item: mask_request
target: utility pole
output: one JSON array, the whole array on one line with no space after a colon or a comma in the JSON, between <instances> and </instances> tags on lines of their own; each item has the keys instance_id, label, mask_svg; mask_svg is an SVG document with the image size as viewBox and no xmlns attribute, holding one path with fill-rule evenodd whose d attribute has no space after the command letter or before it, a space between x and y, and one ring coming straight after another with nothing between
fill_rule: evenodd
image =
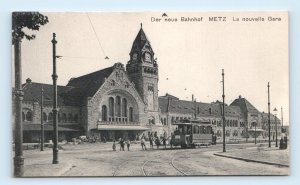
<instances>
[{"instance_id":1,"label":"utility pole","mask_svg":"<svg viewBox=\"0 0 300 185\"><path fill-rule=\"evenodd\" d=\"M276 106L273 111L274 111L275 117L275 133L276 141L275 139L276 143L275 141L275 147L278 147L278 143L277 134L277 111Z\"/></svg>"},{"instance_id":2,"label":"utility pole","mask_svg":"<svg viewBox=\"0 0 300 185\"><path fill-rule=\"evenodd\" d=\"M195 112L194 113L195 121L197 118L197 112L196 107L197 109L196 103L196 99L194 99L194 106Z\"/></svg>"},{"instance_id":3,"label":"utility pole","mask_svg":"<svg viewBox=\"0 0 300 185\"><path fill-rule=\"evenodd\" d=\"M15 148L14 165L14 176L19 177L23 176L24 170L23 146L23 138L22 117L22 102L24 94L22 88L22 77L21 56L21 39L19 38L15 41L14 45L15 61L15 92L14 90L15 98L15 118L14 139Z\"/></svg>"},{"instance_id":4,"label":"utility pole","mask_svg":"<svg viewBox=\"0 0 300 185\"><path fill-rule=\"evenodd\" d=\"M41 105L40 103L41 109L41 146L40 150L43 151L44 149L44 130L43 115L43 86L41 89Z\"/></svg>"},{"instance_id":5,"label":"utility pole","mask_svg":"<svg viewBox=\"0 0 300 185\"><path fill-rule=\"evenodd\" d=\"M256 128L257 124L256 121L254 127L255 125L255 146L257 144L256 133Z\"/></svg>"},{"instance_id":6,"label":"utility pole","mask_svg":"<svg viewBox=\"0 0 300 185\"><path fill-rule=\"evenodd\" d=\"M225 94L224 75L225 75L224 73L224 69L222 69L222 84L223 92L222 96L223 100L222 108L222 112L223 128L223 152L226 152L226 148L225 137Z\"/></svg>"},{"instance_id":7,"label":"utility pole","mask_svg":"<svg viewBox=\"0 0 300 185\"><path fill-rule=\"evenodd\" d=\"M57 103L57 79L58 77L56 73L56 46L57 42L55 39L56 35L57 34L53 33L53 37L52 41L53 47L53 72L52 76L53 82L53 111L52 109L53 115L53 159L52 163L54 164L58 164L59 163L58 158L58 119L57 112L58 114Z\"/></svg>"},{"instance_id":8,"label":"utility pole","mask_svg":"<svg viewBox=\"0 0 300 185\"><path fill-rule=\"evenodd\" d=\"M283 109L281 105L281 132L283 132Z\"/></svg>"},{"instance_id":9,"label":"utility pole","mask_svg":"<svg viewBox=\"0 0 300 185\"><path fill-rule=\"evenodd\" d=\"M269 142L269 149L271 146L271 129L270 126L271 128L270 119L270 89L269 91L270 87L269 82L268 83L268 87L267 85L268 89L268 128Z\"/></svg>"}]
</instances>

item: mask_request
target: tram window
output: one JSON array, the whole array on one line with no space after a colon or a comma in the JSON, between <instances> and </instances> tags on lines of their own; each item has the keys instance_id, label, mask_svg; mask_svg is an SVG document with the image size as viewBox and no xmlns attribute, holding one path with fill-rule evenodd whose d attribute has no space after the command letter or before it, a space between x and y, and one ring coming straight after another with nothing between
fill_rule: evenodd
<instances>
[{"instance_id":1,"label":"tram window","mask_svg":"<svg viewBox=\"0 0 300 185\"><path fill-rule=\"evenodd\" d=\"M200 126L200 133L206 133L206 131L205 126Z\"/></svg>"},{"instance_id":2,"label":"tram window","mask_svg":"<svg viewBox=\"0 0 300 185\"><path fill-rule=\"evenodd\" d=\"M213 133L210 131L212 131L210 126L208 126L207 129L206 133L209 134Z\"/></svg>"},{"instance_id":3,"label":"tram window","mask_svg":"<svg viewBox=\"0 0 300 185\"><path fill-rule=\"evenodd\" d=\"M198 134L199 132L199 127L195 125L194 128L194 134Z\"/></svg>"}]
</instances>

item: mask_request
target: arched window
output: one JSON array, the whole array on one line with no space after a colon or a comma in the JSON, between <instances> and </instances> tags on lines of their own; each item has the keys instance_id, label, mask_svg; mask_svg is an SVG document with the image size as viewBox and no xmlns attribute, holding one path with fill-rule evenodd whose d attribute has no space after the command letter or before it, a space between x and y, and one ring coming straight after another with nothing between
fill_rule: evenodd
<instances>
[{"instance_id":1,"label":"arched window","mask_svg":"<svg viewBox=\"0 0 300 185\"><path fill-rule=\"evenodd\" d=\"M68 116L68 122L73 122L73 118L72 113L69 113Z\"/></svg>"},{"instance_id":2,"label":"arched window","mask_svg":"<svg viewBox=\"0 0 300 185\"><path fill-rule=\"evenodd\" d=\"M32 121L32 115L31 111L28 111L26 114L26 120L28 121Z\"/></svg>"},{"instance_id":3,"label":"arched window","mask_svg":"<svg viewBox=\"0 0 300 185\"><path fill-rule=\"evenodd\" d=\"M122 104L122 117L126 118L125 121L127 121L127 100L124 98L123 97Z\"/></svg>"},{"instance_id":4,"label":"arched window","mask_svg":"<svg viewBox=\"0 0 300 185\"><path fill-rule=\"evenodd\" d=\"M78 123L79 119L78 118L78 114L75 114L74 117L74 122Z\"/></svg>"},{"instance_id":5,"label":"arched window","mask_svg":"<svg viewBox=\"0 0 300 185\"><path fill-rule=\"evenodd\" d=\"M102 121L107 121L107 109L106 105L103 105L101 111L102 117Z\"/></svg>"},{"instance_id":6,"label":"arched window","mask_svg":"<svg viewBox=\"0 0 300 185\"><path fill-rule=\"evenodd\" d=\"M120 96L117 96L116 99L116 117L121 117L121 100Z\"/></svg>"},{"instance_id":7,"label":"arched window","mask_svg":"<svg viewBox=\"0 0 300 185\"><path fill-rule=\"evenodd\" d=\"M53 115L51 111L48 115L48 120L51 121L53 120Z\"/></svg>"},{"instance_id":8,"label":"arched window","mask_svg":"<svg viewBox=\"0 0 300 185\"><path fill-rule=\"evenodd\" d=\"M109 121L114 121L114 100L111 96L109 99Z\"/></svg>"},{"instance_id":9,"label":"arched window","mask_svg":"<svg viewBox=\"0 0 300 185\"><path fill-rule=\"evenodd\" d=\"M115 86L115 81L113 79L111 82L111 86Z\"/></svg>"},{"instance_id":10,"label":"arched window","mask_svg":"<svg viewBox=\"0 0 300 185\"><path fill-rule=\"evenodd\" d=\"M132 122L133 122L133 108L131 106L129 109L129 121Z\"/></svg>"},{"instance_id":11,"label":"arched window","mask_svg":"<svg viewBox=\"0 0 300 185\"><path fill-rule=\"evenodd\" d=\"M46 122L47 122L47 115L44 111L43 113L43 121Z\"/></svg>"},{"instance_id":12,"label":"arched window","mask_svg":"<svg viewBox=\"0 0 300 185\"><path fill-rule=\"evenodd\" d=\"M25 121L25 114L26 113L22 112L22 121Z\"/></svg>"}]
</instances>

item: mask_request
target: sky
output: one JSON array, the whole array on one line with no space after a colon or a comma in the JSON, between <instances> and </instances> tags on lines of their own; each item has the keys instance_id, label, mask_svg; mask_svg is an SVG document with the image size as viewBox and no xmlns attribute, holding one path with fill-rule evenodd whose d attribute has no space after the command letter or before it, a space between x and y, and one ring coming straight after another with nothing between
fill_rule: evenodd
<instances>
[{"instance_id":1,"label":"sky","mask_svg":"<svg viewBox=\"0 0 300 185\"><path fill-rule=\"evenodd\" d=\"M129 54L133 41L141 27L141 23L155 53L159 69L159 95L169 93L184 100L191 100L192 93L198 101L208 103L222 99L222 68L225 72L225 100L228 105L240 95L250 101L258 110L267 112L267 83L270 82L271 111L276 107L280 116L280 108L283 108L284 125L289 123L289 103L288 32L288 17L286 12L225 12L167 12L168 18L173 21L176 17L178 22L151 21L155 18L162 18L162 12L118 12L110 13L106 12L44 13L49 19L49 23L36 32L36 39L30 41L22 40L22 64L23 70L22 79L25 84L26 78L31 78L33 82L52 84L52 33L55 32L57 36L57 55L64 56L57 61L58 85L66 85L71 78L81 76L111 66L118 61L126 65L129 59ZM181 22L180 17L202 17L202 21L194 22ZM226 21L209 21L208 17L226 17ZM257 18L257 21L241 21L242 18ZM268 17L281 18L281 21L268 21ZM240 21L232 21L238 17ZM107 55L110 60L104 60Z\"/></svg>"}]
</instances>

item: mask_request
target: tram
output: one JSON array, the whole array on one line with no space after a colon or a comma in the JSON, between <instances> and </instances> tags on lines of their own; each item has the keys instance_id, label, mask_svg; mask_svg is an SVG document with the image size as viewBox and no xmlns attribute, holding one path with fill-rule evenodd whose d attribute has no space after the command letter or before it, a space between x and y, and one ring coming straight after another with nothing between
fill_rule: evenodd
<instances>
[{"instance_id":1,"label":"tram","mask_svg":"<svg viewBox=\"0 0 300 185\"><path fill-rule=\"evenodd\" d=\"M176 130L175 130L173 135L172 136L172 145L177 146L181 146L181 148L195 148L196 146L200 147L201 146L209 146L214 143L213 138L213 133L211 124L209 121L189 120L184 120L178 123L174 123L173 125L176 125Z\"/></svg>"}]
</instances>

